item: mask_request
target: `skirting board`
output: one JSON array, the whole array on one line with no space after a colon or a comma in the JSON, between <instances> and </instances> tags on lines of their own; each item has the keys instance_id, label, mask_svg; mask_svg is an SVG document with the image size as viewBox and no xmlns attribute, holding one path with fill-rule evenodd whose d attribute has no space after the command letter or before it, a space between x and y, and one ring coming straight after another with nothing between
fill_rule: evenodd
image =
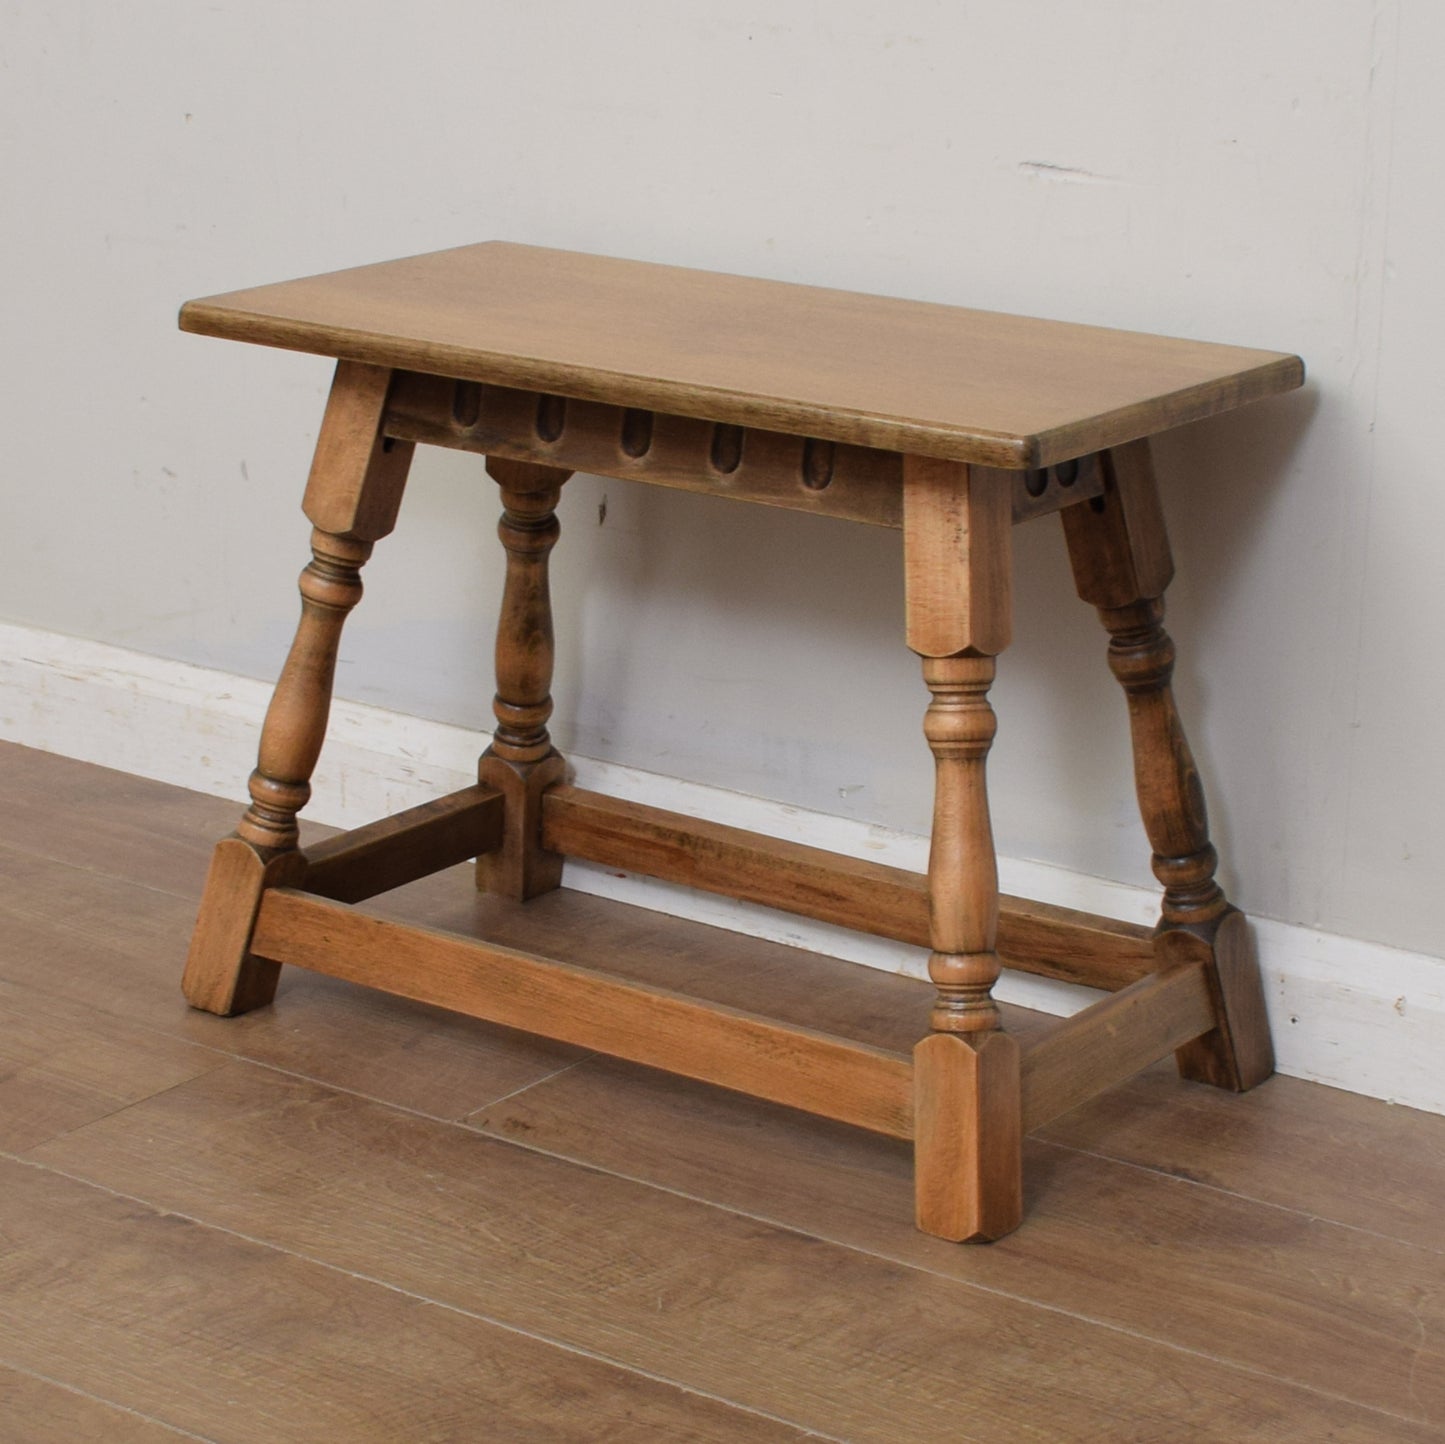
<instances>
[{"instance_id":1,"label":"skirting board","mask_svg":"<svg viewBox=\"0 0 1445 1444\"><path fill-rule=\"evenodd\" d=\"M0 738L224 797L243 799L270 684L36 629L0 623ZM1445 960L1266 919L1254 920L1280 1072L1445 1114ZM361 704L337 701L307 815L334 826L354 827L471 783L485 734ZM578 784L621 797L915 870L926 868L927 839L610 763L572 757ZM569 887L892 971L925 977L924 952L668 884L584 864L568 864L565 881ZM1146 924L1154 922L1158 902L1154 893L1023 860L999 859L1004 891ZM1007 1000L1061 1015L1094 997L1087 990L1008 973L997 990Z\"/></svg>"}]
</instances>

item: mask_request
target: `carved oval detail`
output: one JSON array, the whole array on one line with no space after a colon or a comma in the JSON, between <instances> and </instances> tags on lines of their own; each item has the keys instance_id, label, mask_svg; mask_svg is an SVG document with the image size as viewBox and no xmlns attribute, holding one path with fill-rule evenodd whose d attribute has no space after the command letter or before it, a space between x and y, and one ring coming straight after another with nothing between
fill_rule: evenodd
<instances>
[{"instance_id":1,"label":"carved oval detail","mask_svg":"<svg viewBox=\"0 0 1445 1444\"><path fill-rule=\"evenodd\" d=\"M566 398L543 393L538 398L535 425L537 436L545 442L554 442L560 438L564 430L566 418Z\"/></svg>"},{"instance_id":2,"label":"carved oval detail","mask_svg":"<svg viewBox=\"0 0 1445 1444\"><path fill-rule=\"evenodd\" d=\"M639 458L647 454L652 444L654 417L651 411L629 407L624 413L621 434L621 447L625 454L634 458Z\"/></svg>"},{"instance_id":3,"label":"carved oval detail","mask_svg":"<svg viewBox=\"0 0 1445 1444\"><path fill-rule=\"evenodd\" d=\"M713 469L725 475L733 474L740 466L743 455L745 431L743 427L719 422L713 429L710 453L710 463Z\"/></svg>"},{"instance_id":4,"label":"carved oval detail","mask_svg":"<svg viewBox=\"0 0 1445 1444\"><path fill-rule=\"evenodd\" d=\"M451 412L454 424L461 429L466 430L476 425L480 418L482 393L480 383L460 380L454 384Z\"/></svg>"},{"instance_id":5,"label":"carved oval detail","mask_svg":"<svg viewBox=\"0 0 1445 1444\"><path fill-rule=\"evenodd\" d=\"M835 459L835 443L812 438L805 440L802 464L802 478L804 486L810 490L819 491L826 489L832 481Z\"/></svg>"}]
</instances>

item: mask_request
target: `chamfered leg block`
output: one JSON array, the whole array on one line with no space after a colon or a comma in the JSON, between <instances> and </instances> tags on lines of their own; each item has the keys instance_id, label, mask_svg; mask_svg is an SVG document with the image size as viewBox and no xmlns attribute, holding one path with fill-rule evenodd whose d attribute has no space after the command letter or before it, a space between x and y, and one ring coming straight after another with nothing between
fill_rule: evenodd
<instances>
[{"instance_id":1,"label":"chamfered leg block","mask_svg":"<svg viewBox=\"0 0 1445 1444\"><path fill-rule=\"evenodd\" d=\"M1153 854L1153 871L1165 889L1155 947L1162 967L1196 957L1206 961L1218 1019L1215 1030L1177 1050L1180 1070L1184 1077L1238 1090L1250 1088L1273 1073L1273 1056L1259 971L1246 921L1226 898L1216 878L1217 854L1209 838L1204 792L1172 692L1175 646L1163 626L1163 595L1174 572L1159 502L1148 441L1139 441L1104 453L1105 487L1101 496L1061 512L1078 594L1097 609L1109 636L1109 665L1125 692L1130 721L1138 801Z\"/></svg>"},{"instance_id":2,"label":"chamfered leg block","mask_svg":"<svg viewBox=\"0 0 1445 1444\"><path fill-rule=\"evenodd\" d=\"M563 856L541 845L542 793L565 777L565 761L553 746L547 727L553 706L550 694L555 652L547 561L561 531L555 514L561 488L572 472L535 463L489 457L486 469L500 487L504 509L497 529L508 559L496 644L497 691L493 703L496 725L492 742L479 761L479 780L502 794L505 812L501 847L477 859L477 887L521 902L560 886Z\"/></svg>"},{"instance_id":3,"label":"chamfered leg block","mask_svg":"<svg viewBox=\"0 0 1445 1444\"><path fill-rule=\"evenodd\" d=\"M221 840L213 851L196 926L192 937L183 982L184 995L193 1007L229 1017L272 1002L280 973L280 964L251 954L249 949L262 894L267 887L298 884L305 875L304 859L297 850L285 851L267 857L236 835Z\"/></svg>"},{"instance_id":4,"label":"chamfered leg block","mask_svg":"<svg viewBox=\"0 0 1445 1444\"><path fill-rule=\"evenodd\" d=\"M250 804L232 836L218 844L207 880L181 986L194 1007L222 1014L238 1013L270 1002L280 967L248 952L255 918L265 888L300 882L306 867L298 849L297 815L310 796L310 782L325 735L342 625L363 592L359 573L375 542L393 529L414 447L384 437L382 423L391 371L344 360L337 365L303 502L303 512L313 524L312 559L300 576L301 618L263 725L257 765L249 780Z\"/></svg>"},{"instance_id":5,"label":"chamfered leg block","mask_svg":"<svg viewBox=\"0 0 1445 1444\"><path fill-rule=\"evenodd\" d=\"M914 1086L915 1218L921 1231L955 1242L990 1242L1014 1230L1022 1220L1020 1049L1014 1037L998 1029L971 1035L935 1032L918 1043L913 1052Z\"/></svg>"},{"instance_id":6,"label":"chamfered leg block","mask_svg":"<svg viewBox=\"0 0 1445 1444\"><path fill-rule=\"evenodd\" d=\"M1002 1033L992 990L1002 968L996 947L1000 895L984 771L997 724L988 698L997 656L1008 644L1011 628L1011 505L1007 477L946 461L904 457L904 539L908 646L920 656L931 698L923 728L935 761L935 799L929 869L931 976L937 990L929 1034L914 1050L915 1166L916 1213L920 1229L955 1241L995 1239L1016 1227L1022 1220L1020 1054L1016 1041Z\"/></svg>"}]
</instances>

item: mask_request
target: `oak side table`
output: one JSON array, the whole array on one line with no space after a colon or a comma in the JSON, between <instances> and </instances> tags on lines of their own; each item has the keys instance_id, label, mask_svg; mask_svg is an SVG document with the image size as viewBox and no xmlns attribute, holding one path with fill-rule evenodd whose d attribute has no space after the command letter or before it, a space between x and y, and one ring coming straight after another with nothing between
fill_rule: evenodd
<instances>
[{"instance_id":1,"label":"oak side table","mask_svg":"<svg viewBox=\"0 0 1445 1444\"><path fill-rule=\"evenodd\" d=\"M265 720L246 813L214 852L183 981L191 1005L227 1016L269 1003L282 963L291 963L914 1141L918 1226L952 1240L994 1240L1020 1224L1022 1135L1173 1051L1185 1077L1241 1091L1267 1078L1274 1066L1258 971L1244 920L1217 885L1201 786L1170 690L1174 648L1161 623L1172 564L1151 468L1149 436L1301 385L1298 357L491 242L189 302L182 329L337 358L302 510L313 526L298 629ZM547 574L560 487L579 470L903 529L907 636L931 697L922 726L937 767L932 844L927 878L572 787L548 733L553 645ZM394 525L416 443L480 452L500 489L506 577L497 644L496 728L474 786L301 851L296 820L324 739L342 622L361 594L360 567ZM767 1018L463 935L385 921L351 905L474 857L478 886L523 901L557 887L567 855L688 884L931 949L932 1029L907 1055ZM1164 900L1156 930L999 895L984 775L996 721L987 694L1011 627L1011 526L1060 512L1078 592L1109 631L1109 664L1125 691L1141 810ZM991 991L1003 965L1095 986L1111 994L1022 1047L1001 1025Z\"/></svg>"}]
</instances>

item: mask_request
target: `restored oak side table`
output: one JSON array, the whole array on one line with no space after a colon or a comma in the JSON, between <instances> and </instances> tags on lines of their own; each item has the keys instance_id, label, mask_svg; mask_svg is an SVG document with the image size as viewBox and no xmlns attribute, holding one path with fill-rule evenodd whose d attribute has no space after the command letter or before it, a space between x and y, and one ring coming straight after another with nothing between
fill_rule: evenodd
<instances>
[{"instance_id":1,"label":"restored oak side table","mask_svg":"<svg viewBox=\"0 0 1445 1444\"><path fill-rule=\"evenodd\" d=\"M313 527L298 630L265 720L246 813L214 852L183 981L190 1004L226 1016L267 1004L287 962L914 1141L918 1226L950 1240L995 1240L1022 1220L1022 1135L1172 1051L1185 1077L1242 1091L1274 1067L1260 981L1245 922L1217 884L1202 789L1170 690L1174 648L1161 623L1172 563L1151 471L1149 436L1301 385L1298 357L491 242L190 302L180 312L183 330L327 355L338 361L302 506ZM553 645L547 574L560 487L578 470L898 527L904 532L907 638L931 696L922 727L937 764L934 821L927 878L571 787L548 733ZM360 567L394 525L416 443L481 452L501 494L506 580L497 644L496 728L473 787L301 851L296 824L324 738L342 622L361 596ZM355 910L353 904L475 856L478 886L523 901L558 886L566 855L667 879L931 948L932 1029L908 1055L785 1023L463 935L404 925ZM999 895L984 774L996 722L987 695L1011 627L1011 526L1060 512L1078 591L1109 631L1109 662L1126 695L1141 810L1164 900L1155 931ZM991 990L1003 965L1095 986L1111 994L1023 1047L1002 1028Z\"/></svg>"}]
</instances>

